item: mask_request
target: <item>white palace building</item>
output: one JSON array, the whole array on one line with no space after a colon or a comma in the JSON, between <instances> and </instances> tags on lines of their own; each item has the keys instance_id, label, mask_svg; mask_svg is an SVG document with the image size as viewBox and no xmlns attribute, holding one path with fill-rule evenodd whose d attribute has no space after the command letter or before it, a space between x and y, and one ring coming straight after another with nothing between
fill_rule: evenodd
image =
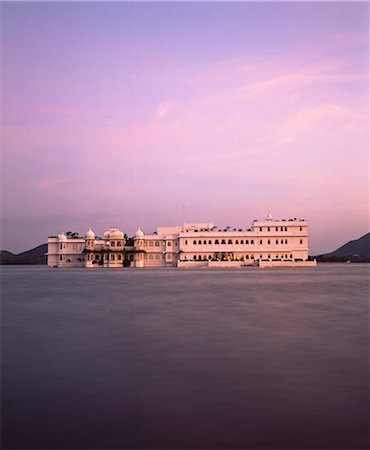
<instances>
[{"instance_id":1,"label":"white palace building","mask_svg":"<svg viewBox=\"0 0 370 450\"><path fill-rule=\"evenodd\" d=\"M139 227L132 239L128 239L118 228L112 227L99 238L90 228L84 237L63 233L48 238L48 266L53 267L121 268L126 267L232 267L255 266L263 267L284 266L316 266L316 261L308 260L308 224L304 219L274 220L270 213L264 221L254 220L252 226L248 230L226 228L221 231L211 223L193 223L170 227L158 227L156 232L149 234L143 232Z\"/></svg>"}]
</instances>

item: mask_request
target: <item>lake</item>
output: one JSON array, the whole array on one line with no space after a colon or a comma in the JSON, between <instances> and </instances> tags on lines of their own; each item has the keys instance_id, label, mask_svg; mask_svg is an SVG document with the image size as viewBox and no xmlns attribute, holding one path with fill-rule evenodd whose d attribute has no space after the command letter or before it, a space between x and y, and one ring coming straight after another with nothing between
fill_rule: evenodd
<instances>
[{"instance_id":1,"label":"lake","mask_svg":"<svg viewBox=\"0 0 370 450\"><path fill-rule=\"evenodd\" d=\"M2 266L2 449L368 449L369 264L319 264L317 268L235 269L54 269L38 266Z\"/></svg>"}]
</instances>

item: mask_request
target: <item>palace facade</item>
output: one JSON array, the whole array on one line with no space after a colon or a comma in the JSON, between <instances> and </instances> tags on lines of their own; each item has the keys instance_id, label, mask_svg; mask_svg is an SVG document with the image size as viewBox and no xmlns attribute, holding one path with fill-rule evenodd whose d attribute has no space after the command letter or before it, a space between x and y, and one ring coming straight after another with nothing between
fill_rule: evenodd
<instances>
[{"instance_id":1,"label":"palace facade","mask_svg":"<svg viewBox=\"0 0 370 450\"><path fill-rule=\"evenodd\" d=\"M308 223L303 219L274 220L270 213L264 221L255 220L248 230L227 228L220 230L211 223L190 223L172 227L158 227L155 233L144 233L139 227L133 238L129 239L122 231L115 227L110 228L99 238L90 228L83 237L72 234L68 236L63 233L48 238L48 266L53 267L121 268L129 267L239 267L251 265L266 266L309 266L316 265L316 261L308 261Z\"/></svg>"}]
</instances>

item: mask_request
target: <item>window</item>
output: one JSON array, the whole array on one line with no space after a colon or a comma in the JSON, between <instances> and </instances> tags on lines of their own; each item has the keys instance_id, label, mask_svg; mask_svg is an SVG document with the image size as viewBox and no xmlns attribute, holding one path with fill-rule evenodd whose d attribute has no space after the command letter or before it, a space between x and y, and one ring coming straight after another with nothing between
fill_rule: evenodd
<instances>
[{"instance_id":1,"label":"window","mask_svg":"<svg viewBox=\"0 0 370 450\"><path fill-rule=\"evenodd\" d=\"M251 259L254 259L254 255L251 255Z\"/></svg>"},{"instance_id":2,"label":"window","mask_svg":"<svg viewBox=\"0 0 370 450\"><path fill-rule=\"evenodd\" d=\"M238 239L237 241L236 239L235 244L238 245L239 243Z\"/></svg>"},{"instance_id":3,"label":"window","mask_svg":"<svg viewBox=\"0 0 370 450\"><path fill-rule=\"evenodd\" d=\"M62 255L60 255L59 260L62 260Z\"/></svg>"},{"instance_id":4,"label":"window","mask_svg":"<svg viewBox=\"0 0 370 450\"><path fill-rule=\"evenodd\" d=\"M198 260L201 260L202 259L201 255L198 255Z\"/></svg>"},{"instance_id":5,"label":"window","mask_svg":"<svg viewBox=\"0 0 370 450\"><path fill-rule=\"evenodd\" d=\"M212 245L212 241L210 239L208 242L209 245Z\"/></svg>"},{"instance_id":6,"label":"window","mask_svg":"<svg viewBox=\"0 0 370 450\"><path fill-rule=\"evenodd\" d=\"M246 259L248 260L249 259L249 255L246 255Z\"/></svg>"},{"instance_id":7,"label":"window","mask_svg":"<svg viewBox=\"0 0 370 450\"><path fill-rule=\"evenodd\" d=\"M171 242L167 242L167 244L170 248L171 246Z\"/></svg>"},{"instance_id":8,"label":"window","mask_svg":"<svg viewBox=\"0 0 370 450\"><path fill-rule=\"evenodd\" d=\"M285 231L287 231L287 227L285 227Z\"/></svg>"},{"instance_id":9,"label":"window","mask_svg":"<svg viewBox=\"0 0 370 450\"><path fill-rule=\"evenodd\" d=\"M284 242L282 238L281 243L282 245Z\"/></svg>"},{"instance_id":10,"label":"window","mask_svg":"<svg viewBox=\"0 0 370 450\"><path fill-rule=\"evenodd\" d=\"M197 244L196 240L194 240L193 243L195 246Z\"/></svg>"},{"instance_id":11,"label":"window","mask_svg":"<svg viewBox=\"0 0 370 450\"><path fill-rule=\"evenodd\" d=\"M280 227L280 231L283 231L283 227Z\"/></svg>"},{"instance_id":12,"label":"window","mask_svg":"<svg viewBox=\"0 0 370 450\"><path fill-rule=\"evenodd\" d=\"M270 227L267 227L267 231L270 231Z\"/></svg>"},{"instance_id":13,"label":"window","mask_svg":"<svg viewBox=\"0 0 370 450\"><path fill-rule=\"evenodd\" d=\"M276 244L279 244L279 242L277 238L276 240Z\"/></svg>"},{"instance_id":14,"label":"window","mask_svg":"<svg viewBox=\"0 0 370 450\"><path fill-rule=\"evenodd\" d=\"M228 241L228 244L232 244L232 240L230 238Z\"/></svg>"},{"instance_id":15,"label":"window","mask_svg":"<svg viewBox=\"0 0 370 450\"><path fill-rule=\"evenodd\" d=\"M254 240L252 238L251 243L252 244L254 244Z\"/></svg>"},{"instance_id":16,"label":"window","mask_svg":"<svg viewBox=\"0 0 370 450\"><path fill-rule=\"evenodd\" d=\"M188 241L186 239L185 241L185 245L188 245Z\"/></svg>"},{"instance_id":17,"label":"window","mask_svg":"<svg viewBox=\"0 0 370 450\"><path fill-rule=\"evenodd\" d=\"M215 244L219 244L219 240L216 239L215 242Z\"/></svg>"},{"instance_id":18,"label":"window","mask_svg":"<svg viewBox=\"0 0 370 450\"><path fill-rule=\"evenodd\" d=\"M201 245L202 243L201 239L200 241L199 239L198 244Z\"/></svg>"},{"instance_id":19,"label":"window","mask_svg":"<svg viewBox=\"0 0 370 450\"><path fill-rule=\"evenodd\" d=\"M159 243L157 240L155 243L156 248L157 247L159 247Z\"/></svg>"},{"instance_id":20,"label":"window","mask_svg":"<svg viewBox=\"0 0 370 450\"><path fill-rule=\"evenodd\" d=\"M267 242L269 245L271 243L269 238Z\"/></svg>"},{"instance_id":21,"label":"window","mask_svg":"<svg viewBox=\"0 0 370 450\"><path fill-rule=\"evenodd\" d=\"M119 240L117 243L118 248L119 247L121 246L121 242Z\"/></svg>"},{"instance_id":22,"label":"window","mask_svg":"<svg viewBox=\"0 0 370 450\"><path fill-rule=\"evenodd\" d=\"M149 243L150 248L151 247L153 247L153 243L151 240Z\"/></svg>"},{"instance_id":23,"label":"window","mask_svg":"<svg viewBox=\"0 0 370 450\"><path fill-rule=\"evenodd\" d=\"M111 247L114 247L115 245L115 241L112 241L111 243Z\"/></svg>"},{"instance_id":24,"label":"window","mask_svg":"<svg viewBox=\"0 0 370 450\"><path fill-rule=\"evenodd\" d=\"M300 226L300 231L302 231L302 226Z\"/></svg>"},{"instance_id":25,"label":"window","mask_svg":"<svg viewBox=\"0 0 370 450\"><path fill-rule=\"evenodd\" d=\"M111 254L111 259L112 261L115 260L115 255L113 254Z\"/></svg>"},{"instance_id":26,"label":"window","mask_svg":"<svg viewBox=\"0 0 370 450\"><path fill-rule=\"evenodd\" d=\"M301 238L300 240L300 244L303 244L303 240Z\"/></svg>"},{"instance_id":27,"label":"window","mask_svg":"<svg viewBox=\"0 0 370 450\"><path fill-rule=\"evenodd\" d=\"M263 243L263 240L261 238L259 242L262 246Z\"/></svg>"},{"instance_id":28,"label":"window","mask_svg":"<svg viewBox=\"0 0 370 450\"><path fill-rule=\"evenodd\" d=\"M221 242L222 245L225 245L226 243L227 242L223 239Z\"/></svg>"},{"instance_id":29,"label":"window","mask_svg":"<svg viewBox=\"0 0 370 450\"><path fill-rule=\"evenodd\" d=\"M196 255L194 255L193 258L193 260L196 260Z\"/></svg>"},{"instance_id":30,"label":"window","mask_svg":"<svg viewBox=\"0 0 370 450\"><path fill-rule=\"evenodd\" d=\"M60 249L64 248L63 247L61 243L60 245Z\"/></svg>"},{"instance_id":31,"label":"window","mask_svg":"<svg viewBox=\"0 0 370 450\"><path fill-rule=\"evenodd\" d=\"M263 230L261 226L260 229L261 233Z\"/></svg>"},{"instance_id":32,"label":"window","mask_svg":"<svg viewBox=\"0 0 370 450\"><path fill-rule=\"evenodd\" d=\"M286 238L285 243L286 244L288 244L288 240Z\"/></svg>"},{"instance_id":33,"label":"window","mask_svg":"<svg viewBox=\"0 0 370 450\"><path fill-rule=\"evenodd\" d=\"M244 240L241 240L240 243L242 245L244 245Z\"/></svg>"},{"instance_id":34,"label":"window","mask_svg":"<svg viewBox=\"0 0 370 450\"><path fill-rule=\"evenodd\" d=\"M118 256L118 260L122 261L120 260L122 260L122 256L120 253Z\"/></svg>"},{"instance_id":35,"label":"window","mask_svg":"<svg viewBox=\"0 0 370 450\"><path fill-rule=\"evenodd\" d=\"M205 241L204 239L203 244L206 245L207 243L206 239Z\"/></svg>"},{"instance_id":36,"label":"window","mask_svg":"<svg viewBox=\"0 0 370 450\"><path fill-rule=\"evenodd\" d=\"M276 227L276 231L278 231L278 227Z\"/></svg>"},{"instance_id":37,"label":"window","mask_svg":"<svg viewBox=\"0 0 370 450\"><path fill-rule=\"evenodd\" d=\"M146 248L148 244L145 240L144 245Z\"/></svg>"}]
</instances>

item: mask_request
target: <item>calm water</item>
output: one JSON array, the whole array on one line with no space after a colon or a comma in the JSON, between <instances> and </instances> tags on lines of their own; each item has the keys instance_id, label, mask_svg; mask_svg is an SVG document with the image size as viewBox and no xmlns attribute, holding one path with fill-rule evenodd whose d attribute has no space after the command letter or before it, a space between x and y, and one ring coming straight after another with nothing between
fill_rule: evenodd
<instances>
[{"instance_id":1,"label":"calm water","mask_svg":"<svg viewBox=\"0 0 370 450\"><path fill-rule=\"evenodd\" d=\"M286 269L204 270L117 270L49 269L45 267L3 267L2 274L2 448L47 449L368 449L368 359L369 265L324 265L315 268Z\"/></svg>"}]
</instances>

